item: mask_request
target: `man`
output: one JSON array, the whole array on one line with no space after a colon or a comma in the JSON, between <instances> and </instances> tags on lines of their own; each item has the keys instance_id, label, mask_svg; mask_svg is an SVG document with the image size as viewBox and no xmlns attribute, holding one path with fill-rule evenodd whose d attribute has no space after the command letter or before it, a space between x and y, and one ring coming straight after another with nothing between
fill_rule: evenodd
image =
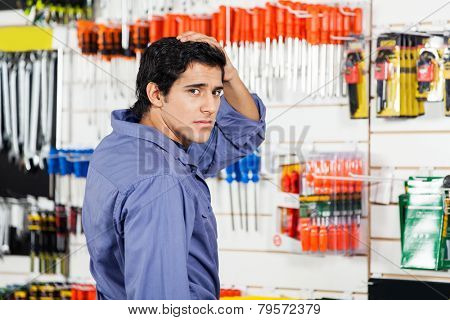
<instances>
[{"instance_id":1,"label":"man","mask_svg":"<svg viewBox=\"0 0 450 320\"><path fill-rule=\"evenodd\" d=\"M264 141L265 127L265 108L259 98L250 94L240 79L236 70L215 39L197 33L189 32L178 37L161 39L147 48L142 57L136 83L137 101L130 110L117 110L112 113L113 132L103 140L97 148L89 167L83 211L83 223L91 260L91 272L96 281L99 299L218 299L220 290L218 272L217 231L215 218L211 208L209 188L203 179L215 175L222 169L254 151Z\"/></svg>"}]
</instances>

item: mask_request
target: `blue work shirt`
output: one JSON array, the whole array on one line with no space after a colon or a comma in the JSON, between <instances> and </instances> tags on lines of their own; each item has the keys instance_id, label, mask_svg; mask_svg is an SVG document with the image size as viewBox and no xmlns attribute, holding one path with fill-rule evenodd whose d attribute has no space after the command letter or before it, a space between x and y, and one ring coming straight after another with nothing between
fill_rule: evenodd
<instances>
[{"instance_id":1,"label":"blue work shirt","mask_svg":"<svg viewBox=\"0 0 450 320\"><path fill-rule=\"evenodd\" d=\"M237 111L222 97L215 125L207 142L202 144L191 144L186 150L153 127L141 125L129 110L117 110L112 112L112 133L103 139L95 151L91 160L87 178L82 218L90 257L90 270L97 284L98 299L218 299L220 291L218 272L217 226L211 207L210 193L204 179L215 175L222 169L254 151L265 138L265 107L257 96L253 95L261 118L258 122L247 118Z\"/></svg>"}]
</instances>

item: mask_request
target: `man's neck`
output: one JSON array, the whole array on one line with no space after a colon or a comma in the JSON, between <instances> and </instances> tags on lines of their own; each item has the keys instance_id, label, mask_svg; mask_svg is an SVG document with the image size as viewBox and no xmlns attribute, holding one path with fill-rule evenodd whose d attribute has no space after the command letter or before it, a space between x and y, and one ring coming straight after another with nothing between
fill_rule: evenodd
<instances>
[{"instance_id":1,"label":"man's neck","mask_svg":"<svg viewBox=\"0 0 450 320\"><path fill-rule=\"evenodd\" d=\"M181 138L177 136L173 130L171 130L164 120L161 114L161 109L156 109L150 108L150 110L144 114L139 122L140 124L155 128L157 130L166 136L170 139L186 148L189 146L189 143L183 142Z\"/></svg>"}]
</instances>

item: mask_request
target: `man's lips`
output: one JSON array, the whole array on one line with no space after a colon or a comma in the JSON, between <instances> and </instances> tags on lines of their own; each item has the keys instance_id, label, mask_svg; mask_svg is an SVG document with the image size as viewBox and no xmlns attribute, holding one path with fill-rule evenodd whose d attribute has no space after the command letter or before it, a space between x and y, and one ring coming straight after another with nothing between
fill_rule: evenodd
<instances>
[{"instance_id":1,"label":"man's lips","mask_svg":"<svg viewBox=\"0 0 450 320\"><path fill-rule=\"evenodd\" d=\"M213 121L211 120L197 120L199 121L194 121L194 125L195 124L203 126L211 126L213 125Z\"/></svg>"}]
</instances>

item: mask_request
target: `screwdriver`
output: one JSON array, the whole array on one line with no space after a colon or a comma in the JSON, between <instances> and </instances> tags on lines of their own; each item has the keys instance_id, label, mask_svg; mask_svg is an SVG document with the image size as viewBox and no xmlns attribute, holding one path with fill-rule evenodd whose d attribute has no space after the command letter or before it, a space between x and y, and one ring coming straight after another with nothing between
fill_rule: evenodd
<instances>
[{"instance_id":1,"label":"screwdriver","mask_svg":"<svg viewBox=\"0 0 450 320\"><path fill-rule=\"evenodd\" d=\"M226 180L229 185L230 204L231 214L232 224L232 228L233 232L235 230L234 213L233 199L232 190L232 183L234 179L233 175L234 171L234 165L231 165L226 168Z\"/></svg>"},{"instance_id":2,"label":"screwdriver","mask_svg":"<svg viewBox=\"0 0 450 320\"><path fill-rule=\"evenodd\" d=\"M241 181L244 185L245 203L245 228L248 233L248 189L249 175L248 160L248 156L239 160L238 164L241 175Z\"/></svg>"},{"instance_id":3,"label":"screwdriver","mask_svg":"<svg viewBox=\"0 0 450 320\"><path fill-rule=\"evenodd\" d=\"M300 44L301 32L301 18L294 14L293 19L293 34L294 40L293 59L293 63L292 76L293 82L291 87L293 91L297 91L298 85L299 70L301 63L301 48ZM299 12L301 8L301 3L297 2L293 4L295 12Z\"/></svg>"},{"instance_id":4,"label":"screwdriver","mask_svg":"<svg viewBox=\"0 0 450 320\"><path fill-rule=\"evenodd\" d=\"M311 227L310 229L311 218L301 218L301 230L300 234L302 250L303 252L307 252L310 251L311 245Z\"/></svg>"},{"instance_id":5,"label":"screwdriver","mask_svg":"<svg viewBox=\"0 0 450 320\"><path fill-rule=\"evenodd\" d=\"M322 218L322 223L320 227L319 234L319 251L323 253L327 251L328 247L328 239L327 226L328 224L326 218L324 218L326 217Z\"/></svg>"},{"instance_id":6,"label":"screwdriver","mask_svg":"<svg viewBox=\"0 0 450 320\"><path fill-rule=\"evenodd\" d=\"M333 38L337 35L336 33L337 19L338 9L331 7L329 10L329 43L327 52L328 56L328 63L327 61L328 66L327 91L327 96L330 97L334 96L335 89L334 84L336 76L337 76L336 71L335 48L338 41Z\"/></svg>"},{"instance_id":7,"label":"screwdriver","mask_svg":"<svg viewBox=\"0 0 450 320\"><path fill-rule=\"evenodd\" d=\"M235 177L235 181L237 182L238 190L238 201L239 207L240 223L241 231L243 228L243 215L241 193L241 186L240 184L242 180L242 177L241 172L239 166L239 161L238 161L233 165L234 167L233 169Z\"/></svg>"},{"instance_id":8,"label":"screwdriver","mask_svg":"<svg viewBox=\"0 0 450 320\"><path fill-rule=\"evenodd\" d=\"M249 156L248 167L252 174L252 178L251 179L254 184L255 189L254 190L255 215L255 231L259 230L258 229L257 218L258 209L257 208L258 201L257 203L257 186L260 179L259 175L260 167L260 162L261 160L260 156L254 153Z\"/></svg>"},{"instance_id":9,"label":"screwdriver","mask_svg":"<svg viewBox=\"0 0 450 320\"><path fill-rule=\"evenodd\" d=\"M329 40L329 24L330 16L329 11L327 6L322 6L321 12L322 18L321 16L320 37L320 81L319 79L320 87L320 95L323 99L326 94L326 78L327 70L329 73L329 66L327 66L327 51Z\"/></svg>"},{"instance_id":10,"label":"screwdriver","mask_svg":"<svg viewBox=\"0 0 450 320\"><path fill-rule=\"evenodd\" d=\"M312 222L312 223L310 231L310 251L313 252L317 252L319 249L319 229L316 215L315 215L311 218Z\"/></svg>"}]
</instances>

